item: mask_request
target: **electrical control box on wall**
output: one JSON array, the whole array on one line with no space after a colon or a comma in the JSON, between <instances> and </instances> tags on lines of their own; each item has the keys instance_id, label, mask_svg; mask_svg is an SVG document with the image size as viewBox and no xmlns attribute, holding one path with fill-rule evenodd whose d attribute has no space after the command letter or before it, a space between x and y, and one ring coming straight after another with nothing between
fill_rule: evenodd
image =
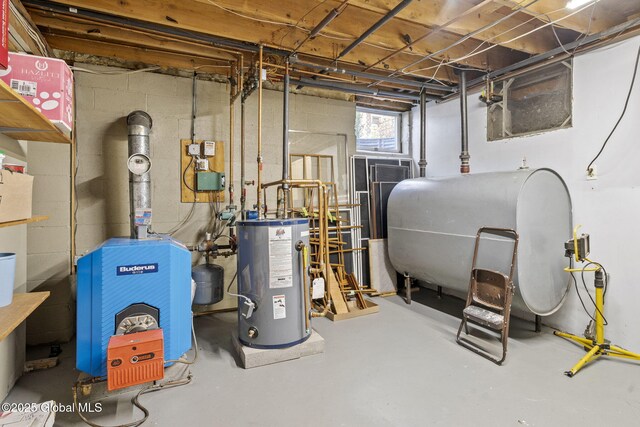
<instances>
[{"instance_id":1,"label":"electrical control box on wall","mask_svg":"<svg viewBox=\"0 0 640 427\"><path fill-rule=\"evenodd\" d=\"M196 180L197 185L196 190L199 191L224 191L225 187L225 174L216 172L198 172Z\"/></svg>"},{"instance_id":2,"label":"electrical control box on wall","mask_svg":"<svg viewBox=\"0 0 640 427\"><path fill-rule=\"evenodd\" d=\"M181 202L186 203L196 203L224 202L225 198L224 192L225 188L224 161L224 143L220 141L200 140L193 142L188 139L183 139L180 144L181 154L181 168L180 172L181 188Z\"/></svg>"}]
</instances>

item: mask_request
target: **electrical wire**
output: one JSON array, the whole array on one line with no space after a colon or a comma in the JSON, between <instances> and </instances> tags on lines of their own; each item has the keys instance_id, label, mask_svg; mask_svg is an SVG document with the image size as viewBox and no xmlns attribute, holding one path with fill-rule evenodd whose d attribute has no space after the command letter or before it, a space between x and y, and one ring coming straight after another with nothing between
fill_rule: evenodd
<instances>
[{"instance_id":1,"label":"electrical wire","mask_svg":"<svg viewBox=\"0 0 640 427\"><path fill-rule=\"evenodd\" d=\"M597 306L596 302L588 291L588 290L584 276L585 270L591 265L599 266L598 267L603 270L604 276L603 302L603 305L608 285L608 276L606 271L602 265L598 263L589 261L588 263L583 266L581 273L581 277L583 286L595 308L596 312L602 317L604 326L608 325L608 322L604 315ZM590 316L594 322L596 322L594 318Z\"/></svg>"},{"instance_id":2,"label":"electrical wire","mask_svg":"<svg viewBox=\"0 0 640 427\"><path fill-rule=\"evenodd\" d=\"M469 58L486 52L504 44L508 44L527 36L528 36L546 27L562 21L574 15L583 11L592 5L590 4L571 13L533 29L523 34L519 35L499 44L494 44L481 50L474 49L470 53L448 61L445 65L459 62ZM427 71L440 66L441 65L437 65L402 73L405 74L410 74L422 71ZM512 31L509 30L505 32Z\"/></svg>"},{"instance_id":3,"label":"electrical wire","mask_svg":"<svg viewBox=\"0 0 640 427\"><path fill-rule=\"evenodd\" d=\"M569 52L561 41L556 31L555 25L551 25L552 32L561 49L569 56L574 56L576 52L582 44L582 42L589 34L591 29L594 13L598 3L597 1L591 4L593 5L591 12L587 29L584 33L579 34L574 43L578 42L576 46L571 53ZM547 18L547 22L551 21L551 18L546 14L543 15Z\"/></svg>"},{"instance_id":4,"label":"electrical wire","mask_svg":"<svg viewBox=\"0 0 640 427\"><path fill-rule=\"evenodd\" d=\"M253 17L248 15L242 14L231 9L225 7L211 0L207 0L208 3L226 12L242 18L258 22L281 26L288 27L291 29L297 29L307 34L311 33L311 30L298 25L304 17L313 11L317 7L323 4L325 2L321 2L308 12L294 24ZM321 32L316 36L341 41L353 41L357 39L357 37L342 37ZM361 43L368 46L385 50L394 51L396 49L368 42ZM283 47L282 43L284 39L289 35L290 31L282 36L279 46ZM422 56L420 53L406 53L409 55Z\"/></svg>"},{"instance_id":5,"label":"electrical wire","mask_svg":"<svg viewBox=\"0 0 640 427\"><path fill-rule=\"evenodd\" d=\"M182 179L185 186L194 193L194 199L190 210L184 219L182 220L175 226L166 233L172 236L183 228L192 218L195 211L196 203L196 191L187 184L186 178L186 174L189 169L194 162L195 156L191 156L191 159L189 163L182 173Z\"/></svg>"},{"instance_id":6,"label":"electrical wire","mask_svg":"<svg viewBox=\"0 0 640 427\"><path fill-rule=\"evenodd\" d=\"M194 317L192 317L192 325L191 329L193 341L194 356L192 360L190 361L182 359L166 360L165 359L165 364L168 363L179 363L187 365L192 365L197 361L199 352L198 351L198 346L194 323Z\"/></svg>"},{"instance_id":7,"label":"electrical wire","mask_svg":"<svg viewBox=\"0 0 640 427\"><path fill-rule=\"evenodd\" d=\"M230 289L237 277L237 270L227 288L227 292L229 295L237 297L242 298L246 301L252 304L253 304L253 301L249 298L243 295L230 292Z\"/></svg>"},{"instance_id":8,"label":"electrical wire","mask_svg":"<svg viewBox=\"0 0 640 427\"><path fill-rule=\"evenodd\" d=\"M410 64L398 71L402 73L408 68L416 65L437 55L441 54L462 43L476 35L481 33L508 19L518 13L526 9L541 0L533 0L523 6L518 6L518 8L509 14L493 22L467 34L448 46L444 48L425 56L421 59ZM507 32L513 31L516 27L506 31Z\"/></svg>"},{"instance_id":9,"label":"electrical wire","mask_svg":"<svg viewBox=\"0 0 640 427\"><path fill-rule=\"evenodd\" d=\"M156 384L152 384L142 389L131 398L131 403L141 411L143 412L143 417L135 421L129 423L111 426L101 425L89 420L82 412L78 403L77 392L78 385L84 385L79 382L75 383L72 391L73 395L74 409L76 413L82 421L92 427L137 427L145 423L150 415L150 411L139 402L139 397L145 394L189 384L192 380L192 374L189 372L186 377L178 380L172 380ZM165 360L164 363L180 363L188 365L194 364L198 357L198 347L194 324L194 319L192 316L192 326L191 328L193 341L194 355L193 360L189 361L183 359L169 360Z\"/></svg>"},{"instance_id":10,"label":"electrical wire","mask_svg":"<svg viewBox=\"0 0 640 427\"><path fill-rule=\"evenodd\" d=\"M70 70L84 72L92 74L105 75L127 75L158 70L162 68L158 66L149 67L135 70L106 70L102 71L83 68L82 67L72 66Z\"/></svg>"},{"instance_id":11,"label":"electrical wire","mask_svg":"<svg viewBox=\"0 0 640 427\"><path fill-rule=\"evenodd\" d=\"M602 316L604 325L608 325L608 322L604 315L598 308L595 301L589 292L587 287L585 277L584 279L584 274L588 266L592 265L596 265L603 270L605 279L604 281L605 285L603 292L603 304L604 300L608 286L608 276L603 266L599 263L589 262L588 264L584 265L581 271L581 278L585 291L590 299L595 308L596 311ZM570 258L570 264L569 268L571 277L574 284L574 288L584 311L591 320L591 321L596 322L595 318L590 312L587 308L585 303L580 293L578 286L577 280L574 273L573 268L574 264L573 262L573 258Z\"/></svg>"},{"instance_id":12,"label":"electrical wire","mask_svg":"<svg viewBox=\"0 0 640 427\"><path fill-rule=\"evenodd\" d=\"M297 26L310 14L319 7L326 3L329 0L323 0L311 8L304 14L302 16L295 24L295 26ZM282 46L284 39L291 33L291 29L290 29L281 37L279 45L280 44Z\"/></svg>"},{"instance_id":13,"label":"electrical wire","mask_svg":"<svg viewBox=\"0 0 640 427\"><path fill-rule=\"evenodd\" d=\"M40 53L45 56L48 56L48 50L46 46L39 33L34 30L14 4L10 2L11 17L15 17L20 23L22 27L26 30L28 34L36 44L41 51Z\"/></svg>"},{"instance_id":14,"label":"electrical wire","mask_svg":"<svg viewBox=\"0 0 640 427\"><path fill-rule=\"evenodd\" d=\"M636 79L638 68L638 64L640 60L640 47L639 45L635 61L634 70L631 82L624 105L624 107L622 112L611 131L608 135L596 156L591 160L586 169L589 174L593 173L592 167L593 163L598 159L603 152L609 141L615 132L618 126L624 117L626 113L627 109L633 90Z\"/></svg>"}]
</instances>

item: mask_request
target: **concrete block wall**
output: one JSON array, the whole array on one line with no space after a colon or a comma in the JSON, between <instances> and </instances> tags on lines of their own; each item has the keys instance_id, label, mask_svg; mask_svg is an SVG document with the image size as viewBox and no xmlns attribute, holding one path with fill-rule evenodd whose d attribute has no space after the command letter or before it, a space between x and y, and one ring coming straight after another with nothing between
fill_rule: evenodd
<instances>
[{"instance_id":1,"label":"concrete block wall","mask_svg":"<svg viewBox=\"0 0 640 427\"><path fill-rule=\"evenodd\" d=\"M34 176L33 200L33 215L48 215L48 220L28 225L27 240L28 245L27 266L27 290L31 291L51 280L58 281L70 274L70 200L70 164L71 146L64 144L57 144L38 142L30 142L28 157L29 173Z\"/></svg>"},{"instance_id":2,"label":"concrete block wall","mask_svg":"<svg viewBox=\"0 0 640 427\"><path fill-rule=\"evenodd\" d=\"M129 224L126 115L137 109L146 110L153 119L151 138L153 229L158 232L167 232L181 222L193 207L190 203L180 203L180 139L191 138L192 79L151 73L114 74L99 74L76 72L77 127L76 131L78 167L76 182L78 204L76 241L78 254L90 250L109 237L129 235ZM68 148L47 144L37 144L37 158L56 160L39 162L34 167L37 181L41 176L34 199L38 200L36 213L52 215L51 220L29 230L29 284L35 286L45 279L68 274L69 243L68 234L69 215L68 168ZM290 101L290 129L320 132L347 133L349 155L355 151L355 103L293 94ZM197 118L195 122L196 138L225 141L226 174L229 175L229 87L225 84L207 81L197 81ZM263 100L263 150L265 182L280 179L282 167L282 92L265 90ZM256 180L257 120L257 93L246 100L246 180ZM212 210L208 204L197 204L192 219L174 235L186 245L195 244L203 237L211 218ZM235 152L235 173L236 205L240 205L240 101L236 102ZM235 257L215 261L226 268L225 280L227 284L235 272ZM247 207L252 207L256 198L255 187L248 187ZM216 309L235 306L235 298L229 298L212 308ZM79 64L82 68L113 72L113 68ZM267 201L269 207L275 209L275 191L271 191ZM194 255L194 263L202 261ZM229 202L226 192L224 206Z\"/></svg>"},{"instance_id":3,"label":"concrete block wall","mask_svg":"<svg viewBox=\"0 0 640 427\"><path fill-rule=\"evenodd\" d=\"M0 402L5 397L22 372L25 359L25 327L24 322L4 339L0 341ZM16 264L15 279L13 283L8 284L0 278L0 286L12 286L16 293L26 292L27 287L27 225L0 228L0 253L16 253ZM7 157L4 162L26 165L27 157L27 144L23 142L18 142L0 134L0 149Z\"/></svg>"}]
</instances>

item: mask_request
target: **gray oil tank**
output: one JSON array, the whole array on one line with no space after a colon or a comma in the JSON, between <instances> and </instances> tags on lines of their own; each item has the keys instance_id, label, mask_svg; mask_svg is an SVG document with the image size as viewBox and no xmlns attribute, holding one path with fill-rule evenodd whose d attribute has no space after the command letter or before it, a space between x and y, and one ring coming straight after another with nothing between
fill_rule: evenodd
<instances>
[{"instance_id":1,"label":"gray oil tank","mask_svg":"<svg viewBox=\"0 0 640 427\"><path fill-rule=\"evenodd\" d=\"M516 229L520 236L516 273L514 280L516 287L515 307L540 315L550 315L562 305L569 286L567 274L563 270L567 263L562 244L572 236L572 208L570 195L562 178L550 169L525 170L509 172L482 173L437 179L420 178L402 181L393 189L388 202L388 245L391 262L396 270L426 282L463 292L467 292L476 233L480 227L490 226ZM502 238L488 237L481 241L478 267L508 272L508 263L511 244Z\"/></svg>"},{"instance_id":2,"label":"gray oil tank","mask_svg":"<svg viewBox=\"0 0 640 427\"><path fill-rule=\"evenodd\" d=\"M309 280L303 280L303 251L298 250L297 243L301 241L308 247L309 243L309 224L307 219L286 219L277 220L265 219L238 222L238 260L237 269L238 293L251 299L257 305L249 319L242 315L243 298L238 298L239 339L244 345L259 348L284 348L303 342L310 336L311 331L308 325L309 310L306 304L305 297L308 293Z\"/></svg>"},{"instance_id":3,"label":"gray oil tank","mask_svg":"<svg viewBox=\"0 0 640 427\"><path fill-rule=\"evenodd\" d=\"M223 298L224 274L224 267L214 264L204 264L196 266L192 270L192 277L196 284L196 289L193 304L200 305L207 305L214 304L221 301Z\"/></svg>"}]
</instances>

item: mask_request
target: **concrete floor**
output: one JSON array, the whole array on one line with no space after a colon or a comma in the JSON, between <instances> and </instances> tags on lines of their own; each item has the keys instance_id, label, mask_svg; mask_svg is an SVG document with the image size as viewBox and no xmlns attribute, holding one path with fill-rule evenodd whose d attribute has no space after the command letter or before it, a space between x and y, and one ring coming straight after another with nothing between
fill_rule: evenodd
<instances>
[{"instance_id":1,"label":"concrete floor","mask_svg":"<svg viewBox=\"0 0 640 427\"><path fill-rule=\"evenodd\" d=\"M232 349L230 334L236 324L235 313L225 313L195 319L200 352L198 361L193 367L193 382L189 385L142 396L141 401L152 413L146 425L169 426L185 425L250 426L417 426L434 425L457 426L574 426L601 423L608 425L635 426L640 418L640 368L627 361L602 359L570 379L561 374L583 355L582 349L551 334L548 329L537 335L529 322L513 321L507 361L501 368L457 345L454 338L460 320L450 313L460 313L464 302L447 296L439 301L431 291L423 289L414 295L414 304L407 306L400 297L378 298L380 312L370 316L334 323L322 318L314 322L314 327L326 340L326 353L279 364L247 370L240 368ZM7 398L7 402L31 402L52 399L67 404L71 402L71 385L76 379L73 344L65 345L61 363L57 368L24 375ZM139 417L141 412L132 409L128 396L120 396L105 407L104 413L92 419L107 425L129 422ZM83 425L73 414L58 414L56 426Z\"/></svg>"}]
</instances>

